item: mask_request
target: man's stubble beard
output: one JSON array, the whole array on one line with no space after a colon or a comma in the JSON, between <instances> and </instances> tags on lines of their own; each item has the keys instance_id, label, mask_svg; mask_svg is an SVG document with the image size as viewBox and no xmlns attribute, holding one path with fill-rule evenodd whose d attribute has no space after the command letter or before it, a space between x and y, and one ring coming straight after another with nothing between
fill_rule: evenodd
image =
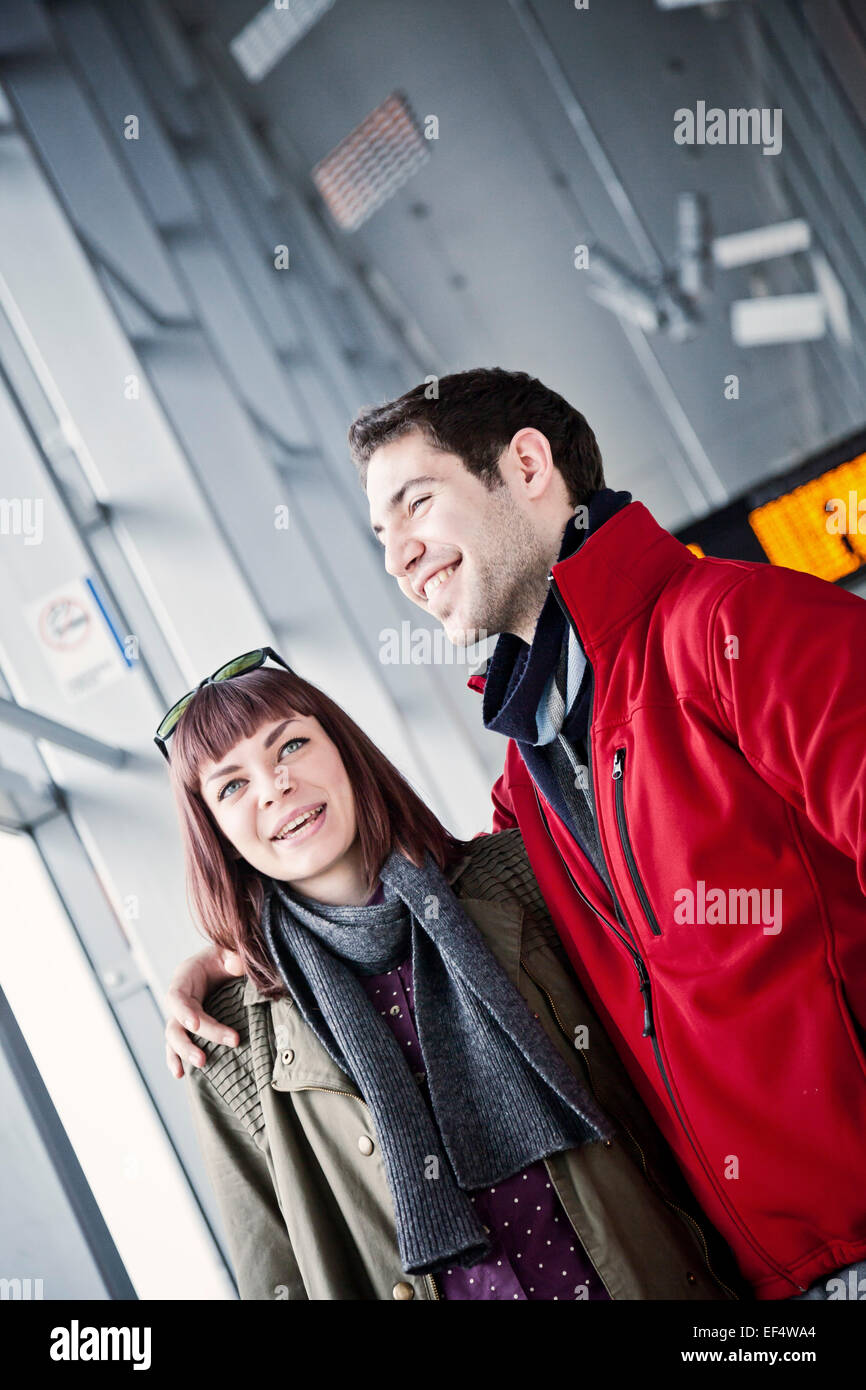
<instances>
[{"instance_id":1,"label":"man's stubble beard","mask_svg":"<svg viewBox=\"0 0 866 1390\"><path fill-rule=\"evenodd\" d=\"M483 551L476 551L473 557L475 574L474 593L463 596L471 616L466 626L448 638L456 646L468 646L501 633L524 633L534 629L549 592L548 574L558 552L558 547L553 552L512 499L504 486L495 492L503 494L490 509L485 518L485 542ZM442 614L443 626L448 615Z\"/></svg>"}]
</instances>

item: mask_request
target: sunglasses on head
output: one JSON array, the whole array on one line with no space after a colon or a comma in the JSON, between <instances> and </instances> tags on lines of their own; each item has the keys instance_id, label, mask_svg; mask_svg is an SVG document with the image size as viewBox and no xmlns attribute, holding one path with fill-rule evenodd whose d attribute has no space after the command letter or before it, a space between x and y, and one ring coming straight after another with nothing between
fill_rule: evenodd
<instances>
[{"instance_id":1,"label":"sunglasses on head","mask_svg":"<svg viewBox=\"0 0 866 1390\"><path fill-rule=\"evenodd\" d=\"M269 657L291 674L291 668L271 647L263 647L248 652L223 665L210 676L203 679L195 689L189 692L171 707L159 724L154 741L168 762L167 741L175 730L184 712L197 692L208 684L228 680L261 667Z\"/></svg>"}]
</instances>

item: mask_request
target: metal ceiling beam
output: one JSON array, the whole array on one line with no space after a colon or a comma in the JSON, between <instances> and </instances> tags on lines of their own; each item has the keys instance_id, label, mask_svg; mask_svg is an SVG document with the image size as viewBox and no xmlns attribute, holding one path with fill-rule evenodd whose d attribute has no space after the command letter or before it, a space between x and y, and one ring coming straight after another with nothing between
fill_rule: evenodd
<instances>
[{"instance_id":1,"label":"metal ceiling beam","mask_svg":"<svg viewBox=\"0 0 866 1390\"><path fill-rule=\"evenodd\" d=\"M528 0L509 0L512 9L569 122L643 260L645 270L658 276L664 272L664 265L631 200L623 183L598 138L569 78ZM716 506L727 501L730 494L705 450L660 362L641 331L620 319L625 334L654 391L658 402L682 450L693 477L683 476L672 462L672 471L677 472L684 495L693 509L699 511L708 504Z\"/></svg>"},{"instance_id":2,"label":"metal ceiling beam","mask_svg":"<svg viewBox=\"0 0 866 1390\"><path fill-rule=\"evenodd\" d=\"M78 754L113 768L119 768L128 764L133 755L126 750L112 746L30 709L17 705L0 695L0 723Z\"/></svg>"}]
</instances>

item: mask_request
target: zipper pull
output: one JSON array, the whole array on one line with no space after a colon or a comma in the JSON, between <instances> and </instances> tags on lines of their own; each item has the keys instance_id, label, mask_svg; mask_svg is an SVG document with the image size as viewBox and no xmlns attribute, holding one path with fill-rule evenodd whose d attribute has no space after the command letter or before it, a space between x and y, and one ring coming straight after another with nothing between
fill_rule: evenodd
<instances>
[{"instance_id":1,"label":"zipper pull","mask_svg":"<svg viewBox=\"0 0 866 1390\"><path fill-rule=\"evenodd\" d=\"M621 778L623 774L624 756L625 749L616 749L613 766L612 779L617 780Z\"/></svg>"},{"instance_id":2,"label":"zipper pull","mask_svg":"<svg viewBox=\"0 0 866 1390\"><path fill-rule=\"evenodd\" d=\"M651 1037L654 1031L651 1007L651 987L649 978L642 960L636 962L639 981L639 990L642 997L644 1008L644 1023L642 1037Z\"/></svg>"},{"instance_id":3,"label":"zipper pull","mask_svg":"<svg viewBox=\"0 0 866 1390\"><path fill-rule=\"evenodd\" d=\"M650 987L648 982L640 984L640 991L642 995L644 1007L644 1024L642 1034L644 1038L653 1036L653 1021L651 1013L651 1006L649 996Z\"/></svg>"}]
</instances>

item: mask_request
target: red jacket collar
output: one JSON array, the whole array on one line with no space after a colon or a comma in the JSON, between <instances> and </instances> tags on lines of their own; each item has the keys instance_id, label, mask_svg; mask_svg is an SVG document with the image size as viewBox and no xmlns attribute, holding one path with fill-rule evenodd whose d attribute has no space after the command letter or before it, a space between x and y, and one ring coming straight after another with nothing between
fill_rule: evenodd
<instances>
[{"instance_id":1,"label":"red jacket collar","mask_svg":"<svg viewBox=\"0 0 866 1390\"><path fill-rule=\"evenodd\" d=\"M584 647L591 660L593 650L612 633L653 602L674 573L683 568L700 562L697 556L657 523L644 504L636 501L626 506L589 537L574 555L554 565L552 571L558 587L576 623Z\"/></svg>"},{"instance_id":2,"label":"red jacket collar","mask_svg":"<svg viewBox=\"0 0 866 1390\"><path fill-rule=\"evenodd\" d=\"M575 554L553 565L552 570L557 586L575 621L587 655L592 659L593 650L612 632L654 601L661 589L678 569L700 562L691 551L657 523L644 504L634 501L625 506L589 537ZM475 674L467 682L469 688L483 694L487 675Z\"/></svg>"}]
</instances>

